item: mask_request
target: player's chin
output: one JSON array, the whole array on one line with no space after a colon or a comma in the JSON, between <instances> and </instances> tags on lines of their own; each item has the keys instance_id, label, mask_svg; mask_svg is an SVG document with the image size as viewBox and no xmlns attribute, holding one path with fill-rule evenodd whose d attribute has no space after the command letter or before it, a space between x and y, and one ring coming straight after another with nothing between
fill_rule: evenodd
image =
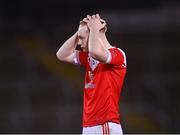
<instances>
[{"instance_id":1,"label":"player's chin","mask_svg":"<svg viewBox=\"0 0 180 135\"><path fill-rule=\"evenodd\" d=\"M82 51L87 52L88 51L86 47L81 47Z\"/></svg>"},{"instance_id":2,"label":"player's chin","mask_svg":"<svg viewBox=\"0 0 180 135\"><path fill-rule=\"evenodd\" d=\"M83 47L81 47L82 51L86 52L85 51L87 50Z\"/></svg>"}]
</instances>

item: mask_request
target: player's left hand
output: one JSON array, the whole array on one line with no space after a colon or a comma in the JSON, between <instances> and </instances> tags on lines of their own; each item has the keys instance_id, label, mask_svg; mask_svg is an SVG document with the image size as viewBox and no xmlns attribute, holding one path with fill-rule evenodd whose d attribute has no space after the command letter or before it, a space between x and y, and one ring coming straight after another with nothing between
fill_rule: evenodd
<instances>
[{"instance_id":1,"label":"player's left hand","mask_svg":"<svg viewBox=\"0 0 180 135\"><path fill-rule=\"evenodd\" d=\"M99 14L95 14L97 15L91 15L93 16L87 15L87 18L85 19L82 19L87 22L88 27L90 31L99 31L105 27L106 25L105 21L100 18Z\"/></svg>"}]
</instances>

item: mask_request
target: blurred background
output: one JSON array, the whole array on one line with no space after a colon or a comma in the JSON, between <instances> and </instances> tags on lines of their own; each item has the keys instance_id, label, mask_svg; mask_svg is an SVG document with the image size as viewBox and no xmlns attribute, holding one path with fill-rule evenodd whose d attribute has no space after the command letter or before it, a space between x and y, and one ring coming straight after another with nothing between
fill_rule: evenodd
<instances>
[{"instance_id":1,"label":"blurred background","mask_svg":"<svg viewBox=\"0 0 180 135\"><path fill-rule=\"evenodd\" d=\"M127 74L121 96L120 109L123 129L124 133L180 133L180 101L179 92L180 84L179 80L180 70L180 65L179 61L180 55L180 2L177 0L128 0L121 1L111 0L75 0L77 1L67 0L1 0L0 3L0 99L0 133L81 133L83 90L84 68L60 62L56 57L56 52L63 43L67 39L77 31L79 21L88 14L99 13L103 19L107 21L108 27L107 36L111 44L119 47L126 52L128 67Z\"/></svg>"}]
</instances>

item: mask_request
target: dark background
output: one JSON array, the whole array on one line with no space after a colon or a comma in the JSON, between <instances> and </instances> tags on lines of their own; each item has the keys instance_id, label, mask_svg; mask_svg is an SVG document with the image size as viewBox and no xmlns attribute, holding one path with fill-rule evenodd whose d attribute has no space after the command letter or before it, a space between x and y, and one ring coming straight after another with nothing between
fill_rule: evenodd
<instances>
[{"instance_id":1,"label":"dark background","mask_svg":"<svg viewBox=\"0 0 180 135\"><path fill-rule=\"evenodd\" d=\"M124 133L180 133L180 104L179 91L180 85L179 81L180 71L180 65L179 61L180 53L180 2L171 0L126 0L122 1L114 0L38 0L1 0L0 3L0 99L0 133L81 133L81 124L84 69L68 64L60 62L56 57L56 52L66 39L76 32L78 27L79 21L88 14L99 13L103 19L107 21L108 27L107 36L110 42L126 52L128 67L127 73L121 97L120 109L123 129Z\"/></svg>"}]
</instances>

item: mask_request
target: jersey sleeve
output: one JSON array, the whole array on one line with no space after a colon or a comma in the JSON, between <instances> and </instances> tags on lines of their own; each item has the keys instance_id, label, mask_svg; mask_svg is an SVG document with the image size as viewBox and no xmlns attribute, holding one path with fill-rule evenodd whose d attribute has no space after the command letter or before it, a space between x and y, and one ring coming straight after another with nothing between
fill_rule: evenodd
<instances>
[{"instance_id":1,"label":"jersey sleeve","mask_svg":"<svg viewBox=\"0 0 180 135\"><path fill-rule=\"evenodd\" d=\"M126 68L127 67L126 56L124 52L125 51L120 50L122 49L116 48L112 48L114 49L109 49L108 52L108 57L106 63L111 64L109 65L114 65L118 66L118 65L122 68Z\"/></svg>"},{"instance_id":2,"label":"jersey sleeve","mask_svg":"<svg viewBox=\"0 0 180 135\"><path fill-rule=\"evenodd\" d=\"M83 65L84 67L87 63L87 53L85 52L76 50L75 52L74 50L74 57L73 55L74 64L79 65Z\"/></svg>"}]
</instances>

